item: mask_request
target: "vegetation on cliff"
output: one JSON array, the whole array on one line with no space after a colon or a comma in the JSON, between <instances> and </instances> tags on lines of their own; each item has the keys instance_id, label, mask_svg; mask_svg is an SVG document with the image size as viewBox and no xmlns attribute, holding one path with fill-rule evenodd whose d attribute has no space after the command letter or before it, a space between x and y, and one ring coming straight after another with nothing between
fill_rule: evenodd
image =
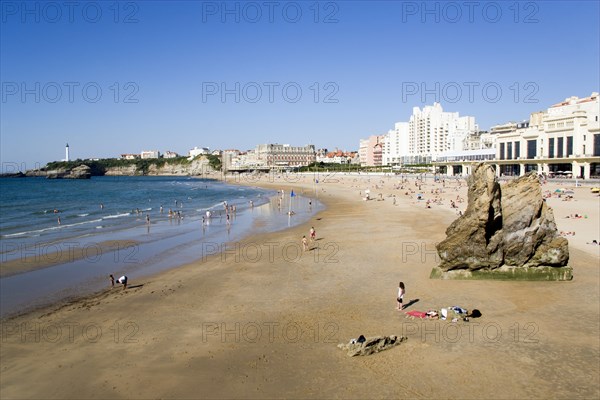
<instances>
[{"instance_id":1,"label":"vegetation on cliff","mask_svg":"<svg viewBox=\"0 0 600 400\"><path fill-rule=\"evenodd\" d=\"M82 165L87 165L90 169L92 176L103 176L110 168L127 168L134 167L137 174L146 175L152 166L159 169L167 165L173 165L188 166L193 162L186 157L178 157L176 158L138 159L129 160L112 158L93 160L83 160L79 159L72 161L59 161L51 162L41 169L43 171L49 171L62 169L71 170ZM220 169L221 163L219 156L208 156L209 164L215 169ZM203 156L199 156L194 159L200 159Z\"/></svg>"},{"instance_id":2,"label":"vegetation on cliff","mask_svg":"<svg viewBox=\"0 0 600 400\"><path fill-rule=\"evenodd\" d=\"M222 167L221 157L214 155L210 154L206 156L209 161L209 165L216 171L220 171Z\"/></svg>"}]
</instances>

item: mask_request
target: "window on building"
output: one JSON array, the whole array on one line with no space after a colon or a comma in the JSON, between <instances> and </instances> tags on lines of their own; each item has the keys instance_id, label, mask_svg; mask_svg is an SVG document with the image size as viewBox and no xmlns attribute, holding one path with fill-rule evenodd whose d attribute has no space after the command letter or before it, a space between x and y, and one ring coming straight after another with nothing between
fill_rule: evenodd
<instances>
[{"instance_id":1,"label":"window on building","mask_svg":"<svg viewBox=\"0 0 600 400\"><path fill-rule=\"evenodd\" d=\"M568 136L566 139L567 154L566 155L567 157L571 155L573 155L573 138L572 136Z\"/></svg>"},{"instance_id":2,"label":"window on building","mask_svg":"<svg viewBox=\"0 0 600 400\"><path fill-rule=\"evenodd\" d=\"M506 155L508 160L512 159L512 142L508 142L507 145L507 153Z\"/></svg>"},{"instance_id":3,"label":"window on building","mask_svg":"<svg viewBox=\"0 0 600 400\"><path fill-rule=\"evenodd\" d=\"M557 138L557 157L564 157L564 153L563 138Z\"/></svg>"},{"instance_id":4,"label":"window on building","mask_svg":"<svg viewBox=\"0 0 600 400\"><path fill-rule=\"evenodd\" d=\"M548 157L550 158L554 158L555 156L554 142L554 138L549 138L549 150Z\"/></svg>"},{"instance_id":5,"label":"window on building","mask_svg":"<svg viewBox=\"0 0 600 400\"><path fill-rule=\"evenodd\" d=\"M600 134L594 134L594 147L593 156L600 156Z\"/></svg>"},{"instance_id":6,"label":"window on building","mask_svg":"<svg viewBox=\"0 0 600 400\"><path fill-rule=\"evenodd\" d=\"M514 142L514 157L515 159L519 159L520 157L520 143L521 142L518 141Z\"/></svg>"},{"instance_id":7,"label":"window on building","mask_svg":"<svg viewBox=\"0 0 600 400\"><path fill-rule=\"evenodd\" d=\"M500 153L499 158L500 160L504 160L505 158L505 143L500 143Z\"/></svg>"},{"instance_id":8,"label":"window on building","mask_svg":"<svg viewBox=\"0 0 600 400\"><path fill-rule=\"evenodd\" d=\"M537 155L536 139L533 140L528 140L527 143L527 158L530 159L534 159Z\"/></svg>"}]
</instances>

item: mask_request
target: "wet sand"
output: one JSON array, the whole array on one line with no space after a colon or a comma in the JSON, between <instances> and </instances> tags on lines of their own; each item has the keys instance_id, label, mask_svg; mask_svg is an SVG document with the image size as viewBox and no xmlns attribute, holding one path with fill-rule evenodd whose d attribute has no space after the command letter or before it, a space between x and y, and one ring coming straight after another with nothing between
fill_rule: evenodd
<instances>
[{"instance_id":1,"label":"wet sand","mask_svg":"<svg viewBox=\"0 0 600 400\"><path fill-rule=\"evenodd\" d=\"M559 230L577 232L569 238L574 280L570 282L447 281L428 279L431 269L436 263L435 243L444 239L446 227L466 205L466 184L459 189L448 180L442 205L425 206L426 200L416 200L416 192L432 199L431 190L442 186L428 179L419 190L410 179L411 189L394 189L400 178L339 176L320 178L317 197L328 207L306 223L282 232L257 235L229 245L227 252L137 282L132 278L130 289L115 288L82 300L3 321L0 354L0 398L480 398L597 398L600 394L600 299L599 278L600 246L587 245L585 240L599 239L599 199L586 188L576 188L573 202L550 197ZM483 317L466 322L408 320L396 307L395 297L399 280L406 282L406 298L417 300L409 309L420 311L454 305L481 310ZM408 341L393 349L368 357L350 358L335 346L361 334L366 336L395 334L408 336ZM311 195L316 191L311 177L307 176L292 184L282 179L251 184ZM312 250L303 252L299 241L314 225L318 240L310 244ZM458 209L450 209L449 198L465 197ZM563 217L575 213L587 214L588 218L574 219ZM366 188L374 200L361 200Z\"/></svg>"},{"instance_id":2,"label":"wet sand","mask_svg":"<svg viewBox=\"0 0 600 400\"><path fill-rule=\"evenodd\" d=\"M132 240L108 240L92 244L94 246L81 246L78 242L74 242L69 246L53 245L52 243L35 246L23 246L13 249L6 253L15 253L21 256L7 261L2 260L2 265L0 269L0 277L7 277L12 275L49 267L87 258L95 258L104 253L136 246L140 242Z\"/></svg>"}]
</instances>

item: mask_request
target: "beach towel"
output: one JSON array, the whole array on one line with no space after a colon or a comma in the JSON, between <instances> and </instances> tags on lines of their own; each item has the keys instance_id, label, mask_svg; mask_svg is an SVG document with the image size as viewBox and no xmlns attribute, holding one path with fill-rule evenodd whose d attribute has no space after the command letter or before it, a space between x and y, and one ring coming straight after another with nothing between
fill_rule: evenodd
<instances>
[{"instance_id":1,"label":"beach towel","mask_svg":"<svg viewBox=\"0 0 600 400\"><path fill-rule=\"evenodd\" d=\"M409 311L404 314L407 314L409 316L421 318L426 318L427 316L428 315L424 312L416 311Z\"/></svg>"}]
</instances>

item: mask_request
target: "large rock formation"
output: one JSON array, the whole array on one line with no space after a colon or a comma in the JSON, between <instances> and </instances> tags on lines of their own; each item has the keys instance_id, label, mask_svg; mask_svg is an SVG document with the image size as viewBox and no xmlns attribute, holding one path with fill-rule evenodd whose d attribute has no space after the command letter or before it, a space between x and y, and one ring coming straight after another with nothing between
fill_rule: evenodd
<instances>
[{"instance_id":1,"label":"large rock formation","mask_svg":"<svg viewBox=\"0 0 600 400\"><path fill-rule=\"evenodd\" d=\"M26 175L22 172L18 171L16 172L12 172L0 173L0 178L19 178L26 177Z\"/></svg>"},{"instance_id":2,"label":"large rock formation","mask_svg":"<svg viewBox=\"0 0 600 400\"><path fill-rule=\"evenodd\" d=\"M86 165L81 165L74 168L70 169L61 168L56 170L46 171L46 178L51 179L90 179L91 175L91 168Z\"/></svg>"},{"instance_id":3,"label":"large rock formation","mask_svg":"<svg viewBox=\"0 0 600 400\"><path fill-rule=\"evenodd\" d=\"M438 275L454 270L479 271L512 271L516 268L526 269L538 267L540 271L546 267L565 267L569 257L567 240L558 235L552 211L543 200L540 183L536 174L531 173L500 186L496 179L494 171L490 166L479 164L469 178L468 205L465 213L451 224L446 231L447 238L436 246L442 263L437 267Z\"/></svg>"}]
</instances>

